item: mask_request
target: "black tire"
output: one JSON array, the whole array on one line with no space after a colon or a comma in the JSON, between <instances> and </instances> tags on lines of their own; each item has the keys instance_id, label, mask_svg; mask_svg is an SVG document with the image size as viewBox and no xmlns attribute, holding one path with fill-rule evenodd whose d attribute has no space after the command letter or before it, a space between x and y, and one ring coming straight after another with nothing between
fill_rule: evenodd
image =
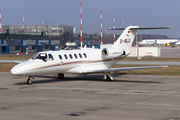
<instances>
[{"instance_id":1,"label":"black tire","mask_svg":"<svg viewBox=\"0 0 180 120\"><path fill-rule=\"evenodd\" d=\"M27 80L27 84L30 85L34 84L33 83L33 82L32 78L28 78Z\"/></svg>"},{"instance_id":2,"label":"black tire","mask_svg":"<svg viewBox=\"0 0 180 120\"><path fill-rule=\"evenodd\" d=\"M64 74L60 73L58 73L58 77L59 79L63 79L64 78Z\"/></svg>"}]
</instances>

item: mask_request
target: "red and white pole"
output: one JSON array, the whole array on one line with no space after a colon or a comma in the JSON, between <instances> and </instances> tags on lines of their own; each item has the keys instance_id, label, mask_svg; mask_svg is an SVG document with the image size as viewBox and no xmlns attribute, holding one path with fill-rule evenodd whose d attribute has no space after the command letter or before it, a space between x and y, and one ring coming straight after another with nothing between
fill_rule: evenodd
<instances>
[{"instance_id":1,"label":"red and white pole","mask_svg":"<svg viewBox=\"0 0 180 120\"><path fill-rule=\"evenodd\" d=\"M101 16L101 48L102 46L103 37L102 34L102 9L100 10Z\"/></svg>"},{"instance_id":2,"label":"red and white pole","mask_svg":"<svg viewBox=\"0 0 180 120\"><path fill-rule=\"evenodd\" d=\"M137 45L137 40L138 42L137 37L137 31L136 34L136 47Z\"/></svg>"},{"instance_id":3,"label":"red and white pole","mask_svg":"<svg viewBox=\"0 0 180 120\"><path fill-rule=\"evenodd\" d=\"M123 21L123 29L124 27L124 18L122 19Z\"/></svg>"},{"instance_id":4,"label":"red and white pole","mask_svg":"<svg viewBox=\"0 0 180 120\"><path fill-rule=\"evenodd\" d=\"M23 11L23 27L24 25L24 15L25 13Z\"/></svg>"},{"instance_id":5,"label":"red and white pole","mask_svg":"<svg viewBox=\"0 0 180 120\"><path fill-rule=\"evenodd\" d=\"M114 30L115 28L115 13L113 16L114 20L113 18L114 22ZM115 29L114 31L114 44L115 42Z\"/></svg>"},{"instance_id":6,"label":"red and white pole","mask_svg":"<svg viewBox=\"0 0 180 120\"><path fill-rule=\"evenodd\" d=\"M81 49L82 47L82 0L80 3L81 8L80 11L80 23L81 25L80 26L81 30L80 31L81 43Z\"/></svg>"},{"instance_id":7,"label":"red and white pole","mask_svg":"<svg viewBox=\"0 0 180 120\"><path fill-rule=\"evenodd\" d=\"M0 34L2 32L2 28L1 17L1 11L2 9L0 7Z\"/></svg>"},{"instance_id":8,"label":"red and white pole","mask_svg":"<svg viewBox=\"0 0 180 120\"><path fill-rule=\"evenodd\" d=\"M42 19L42 26L44 26L44 19Z\"/></svg>"}]
</instances>

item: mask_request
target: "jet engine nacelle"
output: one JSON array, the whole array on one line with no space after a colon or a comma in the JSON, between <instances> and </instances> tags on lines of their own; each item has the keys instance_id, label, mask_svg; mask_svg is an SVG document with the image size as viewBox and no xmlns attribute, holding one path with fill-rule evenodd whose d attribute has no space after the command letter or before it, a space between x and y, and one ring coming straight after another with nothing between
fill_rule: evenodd
<instances>
[{"instance_id":1,"label":"jet engine nacelle","mask_svg":"<svg viewBox=\"0 0 180 120\"><path fill-rule=\"evenodd\" d=\"M129 55L130 54L130 50L124 50L123 53L123 55Z\"/></svg>"},{"instance_id":2,"label":"jet engine nacelle","mask_svg":"<svg viewBox=\"0 0 180 120\"><path fill-rule=\"evenodd\" d=\"M171 44L169 43L164 43L164 46L171 46Z\"/></svg>"},{"instance_id":3,"label":"jet engine nacelle","mask_svg":"<svg viewBox=\"0 0 180 120\"><path fill-rule=\"evenodd\" d=\"M123 55L123 50L118 49L114 48L106 48L102 49L102 50L101 54L102 52L102 57L106 59L110 59L119 57Z\"/></svg>"}]
</instances>

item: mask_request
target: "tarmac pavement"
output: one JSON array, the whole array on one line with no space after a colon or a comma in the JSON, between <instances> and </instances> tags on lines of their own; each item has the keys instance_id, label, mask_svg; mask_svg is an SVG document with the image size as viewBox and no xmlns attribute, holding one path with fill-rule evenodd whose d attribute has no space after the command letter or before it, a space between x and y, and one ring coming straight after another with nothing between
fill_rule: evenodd
<instances>
[{"instance_id":1,"label":"tarmac pavement","mask_svg":"<svg viewBox=\"0 0 180 120\"><path fill-rule=\"evenodd\" d=\"M85 76L69 75L65 75L65 79L61 80L58 79L49 75L36 77L33 85L27 85L26 82L27 77L14 76L9 73L5 72L0 74L0 120L30 120L34 119L39 120L57 120L61 119L66 120L73 120L71 119L80 120L126 120L180 120L180 76L164 76L142 75L114 75L115 80L111 82L103 79L103 75L91 75Z\"/></svg>"}]
</instances>

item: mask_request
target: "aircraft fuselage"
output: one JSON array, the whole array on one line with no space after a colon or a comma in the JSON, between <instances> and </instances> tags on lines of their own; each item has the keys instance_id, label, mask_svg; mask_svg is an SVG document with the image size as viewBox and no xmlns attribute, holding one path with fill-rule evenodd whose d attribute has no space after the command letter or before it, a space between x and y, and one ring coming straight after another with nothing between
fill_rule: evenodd
<instances>
[{"instance_id":1,"label":"aircraft fuselage","mask_svg":"<svg viewBox=\"0 0 180 120\"><path fill-rule=\"evenodd\" d=\"M44 74L57 73L82 74L90 71L93 70L107 69L114 64L119 61L122 57L122 56L117 59L118 58L112 59L106 59L102 57L101 49L88 49L86 50L69 50L63 51L65 50L59 51L55 51L39 52L35 57L37 58L33 58L29 59L29 60L17 65L13 68L12 67L11 73L15 75L20 75L27 76ZM39 59L38 60L37 55L40 54L48 57L43 60L44 59ZM51 55L53 57L51 58L50 58L47 56Z\"/></svg>"}]
</instances>

